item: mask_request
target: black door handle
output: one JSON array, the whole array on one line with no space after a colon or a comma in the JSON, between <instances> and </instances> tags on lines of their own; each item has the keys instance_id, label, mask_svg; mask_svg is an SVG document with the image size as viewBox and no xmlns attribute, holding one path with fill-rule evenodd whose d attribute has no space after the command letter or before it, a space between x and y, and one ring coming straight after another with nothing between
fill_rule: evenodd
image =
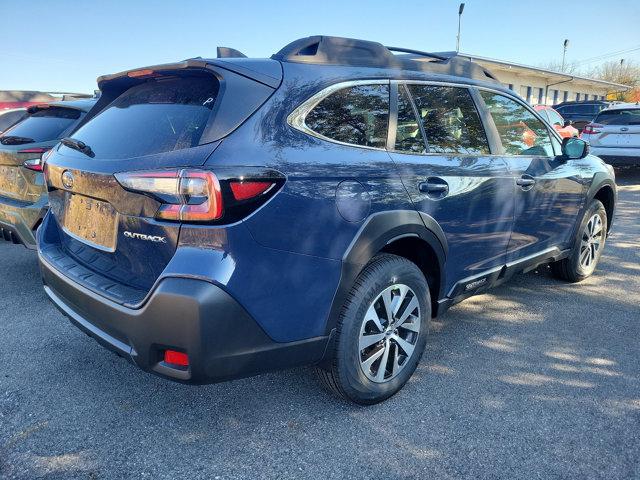
<instances>
[{"instance_id":1,"label":"black door handle","mask_svg":"<svg viewBox=\"0 0 640 480\"><path fill-rule=\"evenodd\" d=\"M449 187L447 183L443 180L439 178L428 178L427 181L419 183L418 187L420 192L425 193L429 196L438 198L443 197L449 192Z\"/></svg>"},{"instance_id":2,"label":"black door handle","mask_svg":"<svg viewBox=\"0 0 640 480\"><path fill-rule=\"evenodd\" d=\"M534 178L528 175L523 175L523 176L517 179L516 180L516 184L520 186L524 189L527 190L534 186L536 182Z\"/></svg>"}]
</instances>

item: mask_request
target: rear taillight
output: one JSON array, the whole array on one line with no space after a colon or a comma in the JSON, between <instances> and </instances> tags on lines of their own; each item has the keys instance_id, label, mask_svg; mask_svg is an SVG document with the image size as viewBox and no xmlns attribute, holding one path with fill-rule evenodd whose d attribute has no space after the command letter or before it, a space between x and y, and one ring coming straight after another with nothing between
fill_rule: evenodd
<instances>
[{"instance_id":1,"label":"rear taillight","mask_svg":"<svg viewBox=\"0 0 640 480\"><path fill-rule=\"evenodd\" d=\"M604 127L604 125L593 123L588 123L584 128L582 132L582 134L590 135L600 133L602 128Z\"/></svg>"},{"instance_id":2,"label":"rear taillight","mask_svg":"<svg viewBox=\"0 0 640 480\"><path fill-rule=\"evenodd\" d=\"M260 178L243 175L239 176L217 175L211 171L190 169L180 169L176 170L157 170L119 173L115 174L117 181L127 190L148 195L161 203L154 217L164 220L187 222L204 222L215 223L236 221L250 213L270 198L276 187L284 182L284 177L276 172L266 172L270 174L265 179L265 172L260 172Z\"/></svg>"},{"instance_id":3,"label":"rear taillight","mask_svg":"<svg viewBox=\"0 0 640 480\"><path fill-rule=\"evenodd\" d=\"M36 158L27 160L22 164L25 168L36 171L43 171L44 157L45 159L47 154L51 149L51 147L48 148L31 148L20 150L19 149L18 153L23 154L40 155Z\"/></svg>"}]
</instances>

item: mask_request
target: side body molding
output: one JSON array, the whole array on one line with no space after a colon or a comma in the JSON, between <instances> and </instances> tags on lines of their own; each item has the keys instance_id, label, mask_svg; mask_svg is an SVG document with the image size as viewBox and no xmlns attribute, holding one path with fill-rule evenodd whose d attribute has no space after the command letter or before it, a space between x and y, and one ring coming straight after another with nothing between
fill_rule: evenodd
<instances>
[{"instance_id":1,"label":"side body molding","mask_svg":"<svg viewBox=\"0 0 640 480\"><path fill-rule=\"evenodd\" d=\"M444 266L448 249L444 233L439 225L432 217L414 210L395 210L376 213L370 216L364 223L345 252L342 261L342 268L340 281L331 308L327 324L327 333L334 329L341 309L356 278L371 259L387 245L396 240L407 237L416 237L428 243L435 253L438 261L441 274L440 285L444 287ZM441 288L439 297L445 295Z\"/></svg>"}]
</instances>

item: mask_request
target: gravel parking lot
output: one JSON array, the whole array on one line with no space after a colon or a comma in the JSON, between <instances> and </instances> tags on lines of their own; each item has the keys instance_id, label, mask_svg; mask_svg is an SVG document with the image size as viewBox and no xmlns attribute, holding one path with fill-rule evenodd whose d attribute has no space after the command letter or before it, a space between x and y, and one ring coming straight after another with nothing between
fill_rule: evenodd
<instances>
[{"instance_id":1,"label":"gravel parking lot","mask_svg":"<svg viewBox=\"0 0 640 480\"><path fill-rule=\"evenodd\" d=\"M41 287L35 254L15 245L0 245L0 478L210 478L215 479L258 478L575 478L632 479L640 475L640 171L619 171L620 197L615 227L595 276L576 286L554 280L544 267L483 295L467 300L435 322L426 353L414 377L401 393L381 405L365 408L344 403L321 390L308 369L301 369L205 387L182 386L141 372L77 330L48 302Z\"/></svg>"}]
</instances>

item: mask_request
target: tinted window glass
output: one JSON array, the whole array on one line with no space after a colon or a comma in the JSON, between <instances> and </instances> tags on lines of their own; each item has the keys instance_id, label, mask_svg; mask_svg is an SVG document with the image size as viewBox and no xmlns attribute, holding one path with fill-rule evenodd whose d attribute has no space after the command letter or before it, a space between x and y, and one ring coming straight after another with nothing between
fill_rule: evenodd
<instances>
[{"instance_id":1,"label":"tinted window glass","mask_svg":"<svg viewBox=\"0 0 640 480\"><path fill-rule=\"evenodd\" d=\"M469 91L465 88L425 85L410 85L409 88L415 103L426 134L429 152L441 153L486 154L490 152L487 138L478 113Z\"/></svg>"},{"instance_id":2,"label":"tinted window glass","mask_svg":"<svg viewBox=\"0 0 640 480\"><path fill-rule=\"evenodd\" d=\"M16 123L26 116L27 114L25 110L18 110L14 111L5 113L0 113L0 132L2 132Z\"/></svg>"},{"instance_id":3,"label":"tinted window glass","mask_svg":"<svg viewBox=\"0 0 640 480\"><path fill-rule=\"evenodd\" d=\"M395 150L417 153L426 153L426 148L419 124L407 93L404 86L400 85L399 88L397 129L396 134Z\"/></svg>"},{"instance_id":4,"label":"tinted window glass","mask_svg":"<svg viewBox=\"0 0 640 480\"><path fill-rule=\"evenodd\" d=\"M554 152L548 131L544 124L534 116L531 112L518 102L504 96L486 91L480 91L481 95L494 120L506 154L511 155L527 155L554 156Z\"/></svg>"},{"instance_id":5,"label":"tinted window glass","mask_svg":"<svg viewBox=\"0 0 640 480\"><path fill-rule=\"evenodd\" d=\"M330 139L350 144L373 147L384 148L386 144L389 106L389 92L388 85L360 85L342 89L332 94L323 100L306 116L305 121L306 126L315 132Z\"/></svg>"},{"instance_id":6,"label":"tinted window glass","mask_svg":"<svg viewBox=\"0 0 640 480\"><path fill-rule=\"evenodd\" d=\"M21 122L4 132L3 136L14 136L25 137L31 139L35 142L39 142L59 139L75 124L82 114L81 111L75 109L56 107L52 107L46 109L40 110L30 115Z\"/></svg>"},{"instance_id":7,"label":"tinted window glass","mask_svg":"<svg viewBox=\"0 0 640 480\"><path fill-rule=\"evenodd\" d=\"M218 91L218 81L212 76L174 77L154 79L128 89L96 116L74 133L73 138L84 142L91 147L97 158L121 158L142 156L197 146L210 116Z\"/></svg>"},{"instance_id":8,"label":"tinted window glass","mask_svg":"<svg viewBox=\"0 0 640 480\"><path fill-rule=\"evenodd\" d=\"M550 122L552 125L557 124L561 126L564 126L564 119L555 111L551 109L546 109L545 112L546 112Z\"/></svg>"},{"instance_id":9,"label":"tinted window glass","mask_svg":"<svg viewBox=\"0 0 640 480\"><path fill-rule=\"evenodd\" d=\"M619 110L614 110L604 111L599 114L593 122L608 125L640 125L640 109L621 109Z\"/></svg>"}]
</instances>

